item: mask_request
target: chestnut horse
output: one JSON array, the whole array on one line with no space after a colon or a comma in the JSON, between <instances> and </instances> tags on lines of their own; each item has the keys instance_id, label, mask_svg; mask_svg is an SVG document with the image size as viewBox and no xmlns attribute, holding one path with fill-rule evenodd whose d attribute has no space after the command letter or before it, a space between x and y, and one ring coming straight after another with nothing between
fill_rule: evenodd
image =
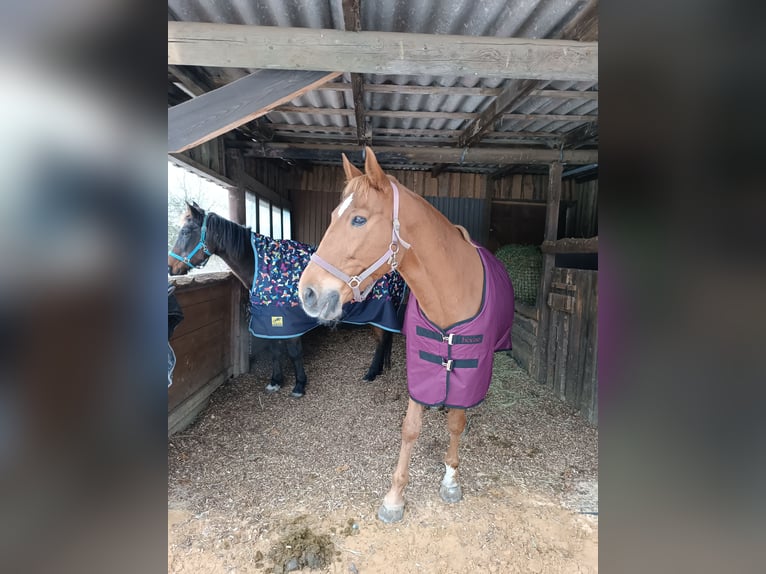
<instances>
[{"instance_id":1,"label":"chestnut horse","mask_svg":"<svg viewBox=\"0 0 766 574\"><path fill-rule=\"evenodd\" d=\"M402 520L412 450L421 430L424 406L442 405L449 408L447 418L450 439L445 458L445 472L439 491L444 502L457 502L463 498L457 475L459 439L466 425L466 409L477 405L483 400L489 387L494 351L510 348L510 333L513 317L513 290L505 268L490 252L471 242L466 230L453 224L425 200L382 171L371 148L366 148L365 174L356 169L343 154L343 164L347 180L340 205L333 211L330 225L299 282L301 302L307 315L329 322L336 320L345 302L359 299L372 282L393 268L400 272L411 291L403 332L406 337L409 404L402 428L401 450L391 484L377 515L384 523Z\"/></svg>"}]
</instances>

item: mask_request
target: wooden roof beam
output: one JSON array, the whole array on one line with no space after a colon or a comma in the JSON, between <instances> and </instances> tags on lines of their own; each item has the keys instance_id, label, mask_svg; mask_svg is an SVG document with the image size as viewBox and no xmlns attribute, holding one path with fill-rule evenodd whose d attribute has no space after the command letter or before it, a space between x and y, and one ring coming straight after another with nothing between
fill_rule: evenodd
<instances>
[{"instance_id":1,"label":"wooden roof beam","mask_svg":"<svg viewBox=\"0 0 766 574\"><path fill-rule=\"evenodd\" d=\"M542 164L561 161L567 164L581 165L598 162L598 150L556 150L540 148L470 148L466 150L448 147L422 147L376 146L375 150L376 156L387 162L412 163L446 163L458 165L462 163L499 165L518 164ZM254 146L250 153L254 157L286 159L301 159L317 161L334 161L340 158L340 153L345 153L352 162L361 163L363 147L351 145L308 143L272 143L261 146Z\"/></svg>"},{"instance_id":2,"label":"wooden roof beam","mask_svg":"<svg viewBox=\"0 0 766 574\"><path fill-rule=\"evenodd\" d=\"M413 111L403 110L367 110L366 115L372 117L399 118L413 119L420 118L433 118L453 120L472 120L480 115L472 112ZM507 113L502 115L500 119L511 120L537 121L542 120L547 121L598 122L598 115L547 114L521 114ZM294 113L320 115L337 115L350 116L354 115L354 111L346 108L321 108L298 106L284 105L270 111L286 113Z\"/></svg>"},{"instance_id":3,"label":"wooden roof beam","mask_svg":"<svg viewBox=\"0 0 766 574\"><path fill-rule=\"evenodd\" d=\"M576 149L581 146L598 141L598 123L587 123L569 132L562 137L562 142L564 147L570 149Z\"/></svg>"},{"instance_id":4,"label":"wooden roof beam","mask_svg":"<svg viewBox=\"0 0 766 574\"><path fill-rule=\"evenodd\" d=\"M324 29L279 27L168 21L168 65L336 71L393 75L433 75L495 77L526 79L572 81L598 81L598 43L526 38L487 37L366 31L354 32Z\"/></svg>"},{"instance_id":5,"label":"wooden roof beam","mask_svg":"<svg viewBox=\"0 0 766 574\"><path fill-rule=\"evenodd\" d=\"M242 125L269 112L276 107L289 101L316 87L341 75L341 72L332 72L271 70L260 70L243 78L168 109L168 152L180 152L196 146Z\"/></svg>"},{"instance_id":6,"label":"wooden roof beam","mask_svg":"<svg viewBox=\"0 0 766 574\"><path fill-rule=\"evenodd\" d=\"M489 96L497 96L502 92L502 88L467 87L463 86L421 86L390 84L371 84L367 83L363 86L365 92L374 93L382 93L426 95ZM567 90L539 89L533 91L529 97L544 97L560 99L575 99L598 100L598 90ZM318 90L331 91L352 91L352 84L344 82L332 82L318 88Z\"/></svg>"}]
</instances>

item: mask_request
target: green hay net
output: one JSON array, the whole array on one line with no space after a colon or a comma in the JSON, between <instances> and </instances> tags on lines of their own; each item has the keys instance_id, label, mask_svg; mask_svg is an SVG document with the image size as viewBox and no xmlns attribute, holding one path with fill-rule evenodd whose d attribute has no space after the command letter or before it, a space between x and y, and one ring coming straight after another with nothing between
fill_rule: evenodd
<instances>
[{"instance_id":1,"label":"green hay net","mask_svg":"<svg viewBox=\"0 0 766 574\"><path fill-rule=\"evenodd\" d=\"M509 244L498 249L495 254L505 266L513 284L516 301L529 305L535 305L541 276L542 262L542 254L538 246Z\"/></svg>"}]
</instances>

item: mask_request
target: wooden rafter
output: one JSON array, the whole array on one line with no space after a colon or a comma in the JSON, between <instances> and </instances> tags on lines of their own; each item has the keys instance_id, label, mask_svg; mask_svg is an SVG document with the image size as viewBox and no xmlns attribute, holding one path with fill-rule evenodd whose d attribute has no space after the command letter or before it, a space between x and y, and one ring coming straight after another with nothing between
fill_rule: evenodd
<instances>
[{"instance_id":1,"label":"wooden rafter","mask_svg":"<svg viewBox=\"0 0 766 574\"><path fill-rule=\"evenodd\" d=\"M563 136L562 140L565 148L575 149L583 145L595 142L598 140L598 124L594 123L588 123L574 129Z\"/></svg>"},{"instance_id":2,"label":"wooden rafter","mask_svg":"<svg viewBox=\"0 0 766 574\"><path fill-rule=\"evenodd\" d=\"M541 91L545 83L528 79L510 80L507 85L480 115L474 119L465 127L464 132L458 139L458 146L465 148L476 144L482 139L485 133L491 130L497 121L503 118L504 114L516 108L535 93ZM592 0L556 35L556 39L571 40L583 40L582 34L591 34L594 24L597 29L597 10L598 0ZM431 174L436 176L441 169L437 168ZM583 27L579 25L585 23Z\"/></svg>"},{"instance_id":3,"label":"wooden rafter","mask_svg":"<svg viewBox=\"0 0 766 574\"><path fill-rule=\"evenodd\" d=\"M510 86L502 91L490 104L487 108L466 127L458 140L458 147L464 147L471 146L479 141L487 131L491 130L496 121L500 120L505 112L516 107L528 97L538 86L538 82L530 80L517 80L511 82Z\"/></svg>"},{"instance_id":4,"label":"wooden rafter","mask_svg":"<svg viewBox=\"0 0 766 574\"><path fill-rule=\"evenodd\" d=\"M354 72L350 74L355 119L357 131L357 144L364 145L371 143L371 138L367 135L363 95L364 91L362 74ZM343 8L345 27L346 31L357 32L361 31L360 0L343 0Z\"/></svg>"},{"instance_id":5,"label":"wooden rafter","mask_svg":"<svg viewBox=\"0 0 766 574\"><path fill-rule=\"evenodd\" d=\"M452 120L470 120L475 118L480 114L471 112L453 112L431 111L427 110L421 111L393 110L367 110L366 115L373 117L420 119L425 118L432 118ZM502 115L501 119L510 120L537 121L597 122L599 118L595 115L551 114L518 114L508 113ZM320 108L284 105L272 110L276 112L321 115L338 115L349 116L354 115L354 110L343 108Z\"/></svg>"},{"instance_id":6,"label":"wooden rafter","mask_svg":"<svg viewBox=\"0 0 766 574\"><path fill-rule=\"evenodd\" d=\"M342 71L355 73L469 76L574 81L596 81L598 77L598 43L524 38L511 38L362 31L352 32L325 29L276 27L168 21L168 64L225 67Z\"/></svg>"},{"instance_id":7,"label":"wooden rafter","mask_svg":"<svg viewBox=\"0 0 766 574\"><path fill-rule=\"evenodd\" d=\"M420 86L389 84L367 84L363 85L365 92L422 95L496 96L502 92L502 88L491 88L456 86ZM575 99L598 100L598 91L592 90L566 90L538 89L531 92L530 97L541 97L561 99ZM316 89L327 91L352 91L351 83L340 82L333 82Z\"/></svg>"},{"instance_id":8,"label":"wooden rafter","mask_svg":"<svg viewBox=\"0 0 766 574\"><path fill-rule=\"evenodd\" d=\"M283 70L260 70L241 79L176 106L168 109L168 152L179 152L203 143L267 113L276 107L295 98L319 85L340 76L340 72L291 71Z\"/></svg>"},{"instance_id":9,"label":"wooden rafter","mask_svg":"<svg viewBox=\"0 0 766 574\"><path fill-rule=\"evenodd\" d=\"M471 148L467 150L445 147L419 147L379 146L375 149L376 155L381 161L407 163L415 162L432 163L469 164L478 163L499 165L516 164L536 164L563 161L564 163L580 165L597 162L598 152L589 150L555 150L540 148ZM361 162L362 147L350 145L307 143L271 143L258 148L254 147L249 154L254 157L289 159L304 159L318 161L340 161L340 153L346 153L352 161Z\"/></svg>"},{"instance_id":10,"label":"wooden rafter","mask_svg":"<svg viewBox=\"0 0 766 574\"><path fill-rule=\"evenodd\" d=\"M276 133L290 132L303 133L338 134L345 135L355 134L355 127L310 125L298 124L271 123L267 125ZM456 138L463 132L459 130L419 129L397 128L378 128L373 129L373 135L379 135L410 137L429 137ZM494 131L486 133L486 140L511 138L548 140L560 142L560 134L545 132L508 131Z\"/></svg>"}]
</instances>

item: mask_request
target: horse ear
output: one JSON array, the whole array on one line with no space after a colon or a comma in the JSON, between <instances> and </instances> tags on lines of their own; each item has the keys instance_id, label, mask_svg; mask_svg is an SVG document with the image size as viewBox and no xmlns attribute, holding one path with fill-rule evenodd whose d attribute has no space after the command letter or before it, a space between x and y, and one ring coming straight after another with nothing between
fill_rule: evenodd
<instances>
[{"instance_id":1,"label":"horse ear","mask_svg":"<svg viewBox=\"0 0 766 574\"><path fill-rule=\"evenodd\" d=\"M187 209L188 207L188 212L192 215L201 215L203 212L202 208L195 202L197 201L192 201L192 203L187 202L186 200Z\"/></svg>"},{"instance_id":2,"label":"horse ear","mask_svg":"<svg viewBox=\"0 0 766 574\"><path fill-rule=\"evenodd\" d=\"M389 180L380 166L371 147L365 147L366 151L365 170L366 174L370 179L374 186L383 191L385 191L391 188Z\"/></svg>"},{"instance_id":3,"label":"horse ear","mask_svg":"<svg viewBox=\"0 0 766 574\"><path fill-rule=\"evenodd\" d=\"M352 164L350 162L345 154L342 154L343 165L346 176L347 182L354 178L363 175L361 171Z\"/></svg>"}]
</instances>

